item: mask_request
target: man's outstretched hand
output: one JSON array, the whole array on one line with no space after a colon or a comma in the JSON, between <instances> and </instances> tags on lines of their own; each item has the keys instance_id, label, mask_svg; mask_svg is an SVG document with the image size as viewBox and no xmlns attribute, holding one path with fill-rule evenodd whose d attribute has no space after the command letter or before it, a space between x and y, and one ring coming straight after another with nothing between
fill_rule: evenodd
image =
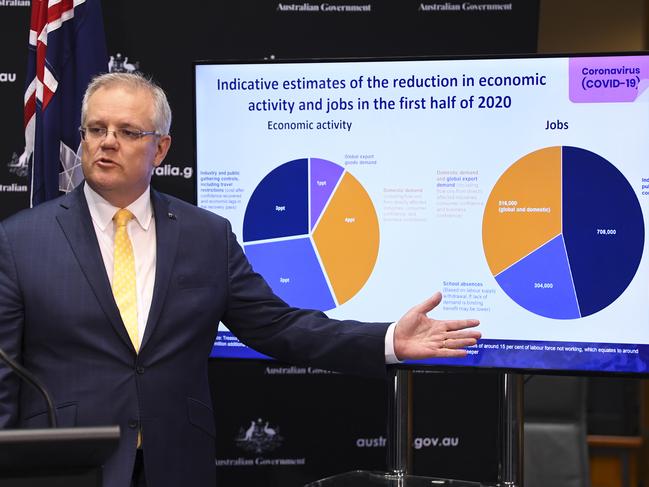
<instances>
[{"instance_id":1,"label":"man's outstretched hand","mask_svg":"<svg viewBox=\"0 0 649 487\"><path fill-rule=\"evenodd\" d=\"M479 321L475 319L455 320L437 320L427 317L427 313L433 310L442 300L442 293L438 292L420 304L410 309L397 323L394 333L394 350L398 360L446 357L464 357L467 353L465 347L475 345L481 336L481 332L470 329L478 325Z\"/></svg>"}]
</instances>

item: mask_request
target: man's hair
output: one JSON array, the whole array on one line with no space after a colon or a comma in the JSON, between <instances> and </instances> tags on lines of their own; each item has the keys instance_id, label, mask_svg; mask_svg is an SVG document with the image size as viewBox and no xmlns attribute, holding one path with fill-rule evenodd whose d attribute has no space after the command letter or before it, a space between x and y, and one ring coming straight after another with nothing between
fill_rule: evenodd
<instances>
[{"instance_id":1,"label":"man's hair","mask_svg":"<svg viewBox=\"0 0 649 487\"><path fill-rule=\"evenodd\" d=\"M165 92L155 82L141 74L137 73L106 73L94 77L89 84L86 90L82 101L81 118L81 124L85 126L89 98L98 90L102 88L108 88L118 86L127 86L136 89L144 89L150 93L154 102L154 110L153 121L155 131L163 135L169 134L172 116L170 107Z\"/></svg>"}]
</instances>

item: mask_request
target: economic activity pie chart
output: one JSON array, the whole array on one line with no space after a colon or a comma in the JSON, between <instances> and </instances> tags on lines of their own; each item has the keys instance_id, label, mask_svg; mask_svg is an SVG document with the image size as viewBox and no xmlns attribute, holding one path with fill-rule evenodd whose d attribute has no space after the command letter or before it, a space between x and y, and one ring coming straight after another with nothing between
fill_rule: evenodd
<instances>
[{"instance_id":1,"label":"economic activity pie chart","mask_svg":"<svg viewBox=\"0 0 649 487\"><path fill-rule=\"evenodd\" d=\"M541 149L526 155L510 166L497 181L487 201L483 218L483 247L489 267L499 285L511 299L532 313L553 319L577 319L599 312L617 299L632 281L642 258L645 231L642 211L637 197L629 182L614 165L596 153L578 147L556 146Z\"/></svg>"},{"instance_id":2,"label":"economic activity pie chart","mask_svg":"<svg viewBox=\"0 0 649 487\"><path fill-rule=\"evenodd\" d=\"M255 188L246 207L243 225L243 239L245 252L254 270L263 276L276 294L290 305L326 311L345 303L360 291L372 273L378 255L379 239L379 225L375 209L369 195L357 179L340 165L319 158L303 158L284 163L267 174Z\"/></svg>"}]
</instances>

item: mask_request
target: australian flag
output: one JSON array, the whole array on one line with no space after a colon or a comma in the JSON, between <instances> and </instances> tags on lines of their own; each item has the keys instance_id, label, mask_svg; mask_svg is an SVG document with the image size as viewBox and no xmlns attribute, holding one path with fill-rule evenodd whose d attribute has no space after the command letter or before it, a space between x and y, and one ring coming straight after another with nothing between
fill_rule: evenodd
<instances>
[{"instance_id":1,"label":"australian flag","mask_svg":"<svg viewBox=\"0 0 649 487\"><path fill-rule=\"evenodd\" d=\"M81 102L85 89L92 77L107 70L108 63L100 0L32 0L29 40L29 54L24 101L24 115L26 147L20 162L30 167L31 207L73 189L82 179L79 152L80 138L79 133Z\"/></svg>"}]
</instances>

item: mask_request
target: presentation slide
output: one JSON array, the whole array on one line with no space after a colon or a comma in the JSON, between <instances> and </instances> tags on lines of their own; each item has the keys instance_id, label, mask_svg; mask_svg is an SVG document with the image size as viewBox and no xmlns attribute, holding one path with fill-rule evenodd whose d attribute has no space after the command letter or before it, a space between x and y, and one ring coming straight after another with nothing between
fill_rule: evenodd
<instances>
[{"instance_id":1,"label":"presentation slide","mask_svg":"<svg viewBox=\"0 0 649 487\"><path fill-rule=\"evenodd\" d=\"M410 308L439 289L444 300L430 315L438 319L479 318L483 338L464 359L434 359L420 362L431 365L628 373L649 373L649 273L646 232L649 197L649 55L606 56L318 62L199 64L195 66L197 186L197 205L228 218L254 269L263 275L277 295L292 305L325 311L330 317L368 321L395 321ZM221 323L213 357L259 358L264 356L244 346Z\"/></svg>"}]
</instances>

